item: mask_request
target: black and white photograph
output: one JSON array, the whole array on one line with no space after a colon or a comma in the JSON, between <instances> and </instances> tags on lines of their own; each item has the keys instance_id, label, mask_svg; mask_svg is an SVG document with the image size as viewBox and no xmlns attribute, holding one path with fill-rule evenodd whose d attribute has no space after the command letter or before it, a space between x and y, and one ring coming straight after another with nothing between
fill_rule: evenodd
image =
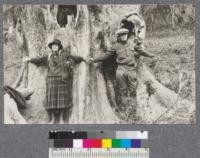
<instances>
[{"instance_id":1,"label":"black and white photograph","mask_svg":"<svg viewBox=\"0 0 200 158\"><path fill-rule=\"evenodd\" d=\"M3 50L4 72L4 124L192 124L196 123L195 68L195 6L191 4L171 4L167 5L149 4L141 4L133 5L129 4L85 5L78 4L74 5L55 4L37 5L17 5L5 4L3 8Z\"/></svg>"}]
</instances>

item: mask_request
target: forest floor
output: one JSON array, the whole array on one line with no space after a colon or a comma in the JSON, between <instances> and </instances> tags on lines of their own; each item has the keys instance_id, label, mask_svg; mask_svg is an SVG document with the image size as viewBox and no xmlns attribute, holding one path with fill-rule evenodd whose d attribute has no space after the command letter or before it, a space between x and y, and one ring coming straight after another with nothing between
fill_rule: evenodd
<instances>
[{"instance_id":1,"label":"forest floor","mask_svg":"<svg viewBox=\"0 0 200 158\"><path fill-rule=\"evenodd\" d=\"M194 102L195 100L195 37L193 33L180 31L175 33L174 34L162 37L150 37L146 39L146 49L158 56L158 60L154 67L154 65L152 65L153 70L157 79L160 82L168 88L176 92L177 94L179 87L179 74L182 72L187 72L189 76L188 76L190 79L188 84L186 88L187 88L187 94L181 94L184 98Z\"/></svg>"},{"instance_id":2,"label":"forest floor","mask_svg":"<svg viewBox=\"0 0 200 158\"><path fill-rule=\"evenodd\" d=\"M195 38L194 34L190 31L185 31L182 30L174 32L166 32L164 31L156 34L156 33L152 34L148 34L145 42L145 46L148 51L155 54L158 58L157 62L151 62L152 59L144 58L144 62L150 67L155 76L158 81L171 90L177 93L179 92L179 96L183 99L186 99L190 101L195 104ZM130 107L125 107L123 111L121 111L121 118L126 121L134 123L135 114L137 107L128 106ZM180 83L180 74L184 72L189 79L185 86L179 91ZM195 122L195 118L192 118L191 122ZM186 113L182 111L177 111L180 113ZM182 120L180 122L178 121L175 123L185 122ZM161 120L164 122L169 122L166 120ZM163 119L167 119L164 115Z\"/></svg>"}]
</instances>

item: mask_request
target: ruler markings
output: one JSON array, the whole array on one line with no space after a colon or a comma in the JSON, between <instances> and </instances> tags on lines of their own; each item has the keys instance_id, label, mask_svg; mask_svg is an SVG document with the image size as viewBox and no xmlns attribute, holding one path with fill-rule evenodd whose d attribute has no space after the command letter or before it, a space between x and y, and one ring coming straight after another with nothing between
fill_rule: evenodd
<instances>
[{"instance_id":1,"label":"ruler markings","mask_svg":"<svg viewBox=\"0 0 200 158\"><path fill-rule=\"evenodd\" d=\"M74 158L112 158L149 158L149 148L143 148L125 149L120 149L122 148L114 149L91 149L93 150L87 149L83 149L85 148L79 149L71 149L55 148L49 148L49 158L67 158L65 157Z\"/></svg>"}]
</instances>

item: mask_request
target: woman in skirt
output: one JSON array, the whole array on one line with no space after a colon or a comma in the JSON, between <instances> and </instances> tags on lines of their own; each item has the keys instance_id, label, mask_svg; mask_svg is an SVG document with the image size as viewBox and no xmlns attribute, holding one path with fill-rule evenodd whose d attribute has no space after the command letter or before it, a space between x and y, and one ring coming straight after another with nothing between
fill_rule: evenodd
<instances>
[{"instance_id":1,"label":"woman in skirt","mask_svg":"<svg viewBox=\"0 0 200 158\"><path fill-rule=\"evenodd\" d=\"M78 62L84 61L82 57L75 56L70 54L70 47L66 48L68 49L63 49L63 47L60 40L56 39L55 40L48 44L48 45L51 50L51 52L47 55L42 57L36 58L30 58L26 57L23 62L28 62L33 63L39 66L40 65L47 65L48 67L48 71L46 81L46 97L47 103L45 107L49 115L50 121L50 123L55 123L56 117L58 114L59 123L64 123L64 112L65 110L70 108L71 107L71 103L72 75L72 65Z\"/></svg>"}]
</instances>

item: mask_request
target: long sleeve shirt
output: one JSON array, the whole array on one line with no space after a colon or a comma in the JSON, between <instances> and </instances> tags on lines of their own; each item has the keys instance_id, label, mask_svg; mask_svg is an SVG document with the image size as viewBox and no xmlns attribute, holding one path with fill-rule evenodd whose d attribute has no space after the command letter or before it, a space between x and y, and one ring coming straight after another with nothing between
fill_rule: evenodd
<instances>
[{"instance_id":1,"label":"long sleeve shirt","mask_svg":"<svg viewBox=\"0 0 200 158\"><path fill-rule=\"evenodd\" d=\"M103 53L99 56L95 58L94 57L94 62L101 62L108 59L109 58L113 57L115 55L117 56L116 59L117 64L120 65L124 65L129 66L136 67L138 62L138 59L140 56L153 57L154 55L144 50L142 45L138 45L138 46L133 48L128 45L129 44L116 43L115 45L105 53Z\"/></svg>"},{"instance_id":2,"label":"long sleeve shirt","mask_svg":"<svg viewBox=\"0 0 200 158\"><path fill-rule=\"evenodd\" d=\"M30 62L35 64L38 65L47 65L48 67L48 71L47 76L67 76L69 72L67 71L69 67L69 65L72 65L74 63L80 62L84 59L83 58L78 56L72 55L66 52L62 52L59 54L50 54L49 56L47 55L41 57L37 57L30 60Z\"/></svg>"}]
</instances>

